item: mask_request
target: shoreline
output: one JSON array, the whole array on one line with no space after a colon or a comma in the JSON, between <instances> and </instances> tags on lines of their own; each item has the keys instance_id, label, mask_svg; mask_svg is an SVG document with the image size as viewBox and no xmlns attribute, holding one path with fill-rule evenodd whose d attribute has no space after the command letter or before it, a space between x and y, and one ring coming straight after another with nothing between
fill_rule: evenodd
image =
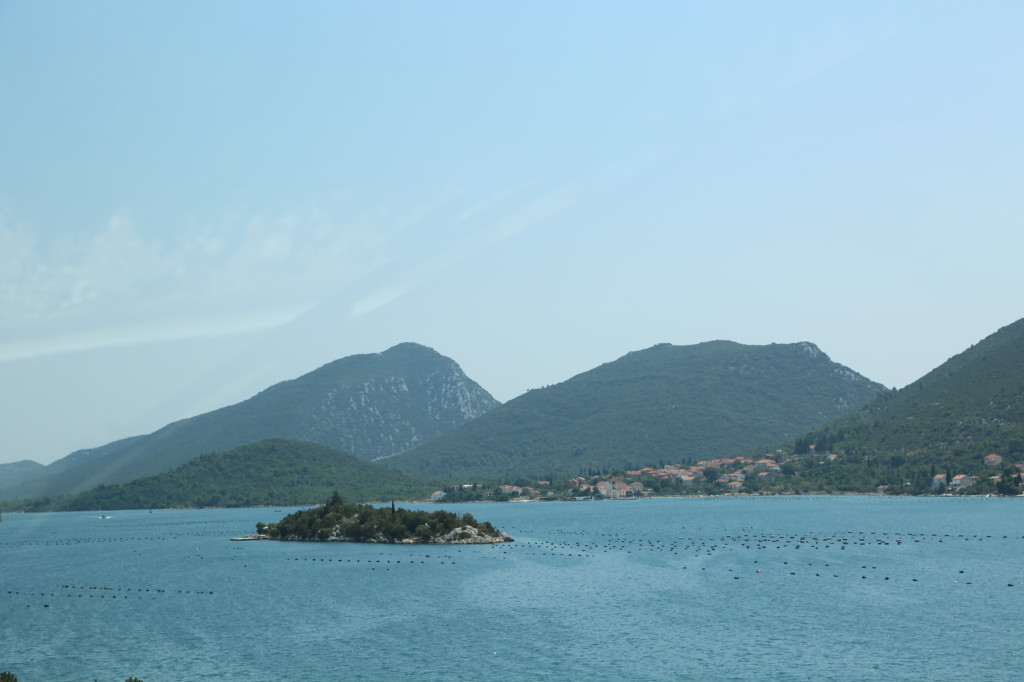
<instances>
[{"instance_id":1,"label":"shoreline","mask_svg":"<svg viewBox=\"0 0 1024 682\"><path fill-rule=\"evenodd\" d=\"M1024 498L1024 493L1017 495L1003 495L995 493L980 495L931 494L915 495L896 495L874 492L856 492L844 491L828 492L813 492L789 493L723 493L719 495L662 495L615 499L609 498L597 498L586 500L558 499L526 499L502 501L486 500L471 500L444 502L437 502L430 500L394 500L399 503L421 505L466 504L500 504L546 502L617 502L664 499L721 499L779 497L822 497L826 496L843 497L914 498L929 499L1015 499ZM18 510L3 510L3 516L14 515L62 513L103 513L133 511L187 511L249 509L266 509L284 507L300 509L321 506L322 502L297 504L238 506L170 507L145 507L116 509L28 511ZM377 505L390 504L391 500L368 502L364 504Z\"/></svg>"}]
</instances>

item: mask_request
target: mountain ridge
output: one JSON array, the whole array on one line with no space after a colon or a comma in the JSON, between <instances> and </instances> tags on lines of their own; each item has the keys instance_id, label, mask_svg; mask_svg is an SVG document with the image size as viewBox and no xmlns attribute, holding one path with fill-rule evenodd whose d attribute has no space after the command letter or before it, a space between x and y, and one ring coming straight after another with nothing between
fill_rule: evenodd
<instances>
[{"instance_id":1,"label":"mountain ridge","mask_svg":"<svg viewBox=\"0 0 1024 682\"><path fill-rule=\"evenodd\" d=\"M205 452L222 451L268 438L278 437L315 442L369 459L413 447L482 414L499 404L489 393L464 374L456 362L427 347L407 341L379 353L355 355L335 360L299 377L274 384L242 402L171 423L147 435L127 437L96 448L77 451L48 466L39 476L0 488L0 499L48 496L83 491L100 484L120 483L167 471Z\"/></svg>"},{"instance_id":2,"label":"mountain ridge","mask_svg":"<svg viewBox=\"0 0 1024 682\"><path fill-rule=\"evenodd\" d=\"M445 480L502 478L507 476L538 477L601 468L705 458L722 451L741 452L760 443L778 442L805 432L807 424L820 424L859 407L885 388L832 361L814 344L807 342L753 346L719 340L687 346L660 344L627 354L555 385L529 391L431 443L379 460L414 475L439 477Z\"/></svg>"}]
</instances>

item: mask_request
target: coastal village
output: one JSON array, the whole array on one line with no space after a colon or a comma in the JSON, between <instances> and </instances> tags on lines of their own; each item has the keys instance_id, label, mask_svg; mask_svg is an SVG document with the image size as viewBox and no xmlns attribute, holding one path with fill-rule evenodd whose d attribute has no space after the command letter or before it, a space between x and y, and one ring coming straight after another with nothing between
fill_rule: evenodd
<instances>
[{"instance_id":1,"label":"coastal village","mask_svg":"<svg viewBox=\"0 0 1024 682\"><path fill-rule=\"evenodd\" d=\"M720 494L748 495L790 492L786 481L800 476L800 467L811 463L822 467L836 462L841 456L830 452L817 454L811 444L808 454L783 456L767 454L756 460L744 457L703 460L691 465L668 465L607 473L603 475L580 476L560 481L541 480L488 487L473 483L458 484L433 492L431 502L495 501L622 500L652 496ZM1003 470L988 476L946 472L933 474L926 494L1020 494L1024 461L1007 466L1004 456L992 453L982 457L983 467ZM900 490L881 484L875 491L879 494L900 494Z\"/></svg>"}]
</instances>

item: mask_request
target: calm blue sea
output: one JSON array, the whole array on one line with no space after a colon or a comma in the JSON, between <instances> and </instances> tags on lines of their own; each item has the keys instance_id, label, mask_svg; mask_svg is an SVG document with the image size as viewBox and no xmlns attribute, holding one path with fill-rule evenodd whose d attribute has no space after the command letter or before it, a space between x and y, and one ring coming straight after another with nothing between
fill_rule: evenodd
<instances>
[{"instance_id":1,"label":"calm blue sea","mask_svg":"<svg viewBox=\"0 0 1024 682\"><path fill-rule=\"evenodd\" d=\"M854 680L1019 679L1024 614L1024 510L1021 499L769 497L443 506L493 523L518 541L496 546L396 546L228 541L292 511L267 509L121 512L4 515L0 528L0 669L14 673L21 682L163 680L608 680L626 677L643 680Z\"/></svg>"}]
</instances>

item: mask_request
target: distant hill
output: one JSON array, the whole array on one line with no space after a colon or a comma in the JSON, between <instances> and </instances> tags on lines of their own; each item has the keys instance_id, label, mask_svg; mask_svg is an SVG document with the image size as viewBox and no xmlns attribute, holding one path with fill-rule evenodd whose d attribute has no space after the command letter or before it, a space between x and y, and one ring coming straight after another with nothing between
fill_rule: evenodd
<instances>
[{"instance_id":1,"label":"distant hill","mask_svg":"<svg viewBox=\"0 0 1024 682\"><path fill-rule=\"evenodd\" d=\"M394 499L425 499L433 489L426 484L396 471L328 447L312 443L281 439L268 439L226 452L204 454L171 471L124 484L106 485L55 500L38 500L15 506L33 511L42 510L66 511L184 507L224 507L270 505L295 505L315 503L327 498L336 490L352 501L372 501Z\"/></svg>"},{"instance_id":2,"label":"distant hill","mask_svg":"<svg viewBox=\"0 0 1024 682\"><path fill-rule=\"evenodd\" d=\"M992 475L1002 470L984 466L983 457L997 453L1009 463L1024 460L1024 319L1002 328L901 390L883 393L856 414L836 420L797 439L794 450L804 454L812 443L818 453L830 451L843 455L836 466L821 470L821 475L830 470L835 484L879 485L928 484L934 472Z\"/></svg>"},{"instance_id":3,"label":"distant hill","mask_svg":"<svg viewBox=\"0 0 1024 682\"><path fill-rule=\"evenodd\" d=\"M812 343L753 346L726 341L714 341L690 346L660 345L630 354L553 386L532 390L464 426L415 449L381 460L410 474L460 482L579 473L588 469L689 461L739 454L753 447L791 439L838 416L854 412L885 388L834 362Z\"/></svg>"},{"instance_id":4,"label":"distant hill","mask_svg":"<svg viewBox=\"0 0 1024 682\"><path fill-rule=\"evenodd\" d=\"M429 348L405 342L379 354L357 355L337 360L299 378L274 385L244 402L170 424L152 434L124 439L95 449L78 451L46 467L37 476L12 484L0 480L0 499L37 497L83 491L100 484L121 483L169 470L204 452L222 451L267 438L287 438L319 443L368 459L397 453L426 442L483 414L498 405L497 400L464 374L454 361Z\"/></svg>"},{"instance_id":5,"label":"distant hill","mask_svg":"<svg viewBox=\"0 0 1024 682\"><path fill-rule=\"evenodd\" d=\"M45 466L36 462L29 460L22 460L22 461L0 464L0 485L8 485L12 486L31 479L45 471Z\"/></svg>"}]
</instances>

